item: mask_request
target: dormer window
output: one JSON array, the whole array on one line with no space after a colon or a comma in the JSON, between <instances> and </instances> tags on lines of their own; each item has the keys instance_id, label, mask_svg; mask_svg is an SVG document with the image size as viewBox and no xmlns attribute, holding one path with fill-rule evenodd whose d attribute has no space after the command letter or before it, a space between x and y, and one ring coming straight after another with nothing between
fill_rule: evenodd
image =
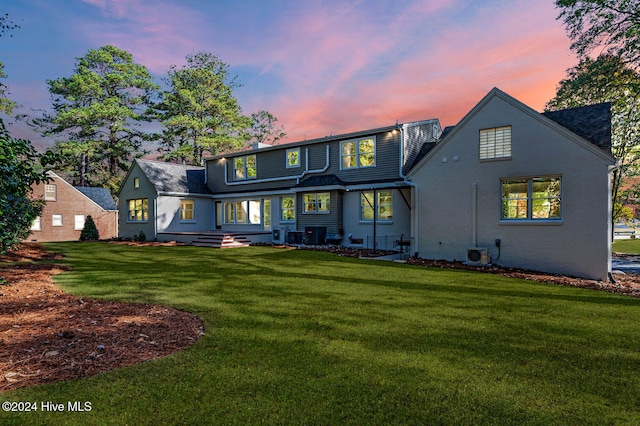
<instances>
[{"instance_id":1,"label":"dormer window","mask_svg":"<svg viewBox=\"0 0 640 426\"><path fill-rule=\"evenodd\" d=\"M236 181L237 180L256 179L257 175L256 166L256 155L250 155L242 157L238 157L233 160L234 164L234 176Z\"/></svg>"},{"instance_id":2,"label":"dormer window","mask_svg":"<svg viewBox=\"0 0 640 426\"><path fill-rule=\"evenodd\" d=\"M299 167L300 165L300 148L294 148L290 149L286 149L286 156L287 160L286 167L289 168Z\"/></svg>"},{"instance_id":3,"label":"dormer window","mask_svg":"<svg viewBox=\"0 0 640 426\"><path fill-rule=\"evenodd\" d=\"M376 142L375 137L368 137L354 140L345 141L341 142L341 169L348 169L355 168L374 167L375 165L375 154Z\"/></svg>"}]
</instances>

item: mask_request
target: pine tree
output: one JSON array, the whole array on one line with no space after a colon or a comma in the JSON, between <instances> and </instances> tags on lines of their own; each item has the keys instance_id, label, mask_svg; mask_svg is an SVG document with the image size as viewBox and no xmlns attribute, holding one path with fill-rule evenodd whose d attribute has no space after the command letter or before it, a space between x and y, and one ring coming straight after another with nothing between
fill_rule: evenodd
<instances>
[{"instance_id":1,"label":"pine tree","mask_svg":"<svg viewBox=\"0 0 640 426\"><path fill-rule=\"evenodd\" d=\"M80 236L80 241L86 241L99 240L99 232L94 222L93 218L89 215L86 219L85 223Z\"/></svg>"}]
</instances>

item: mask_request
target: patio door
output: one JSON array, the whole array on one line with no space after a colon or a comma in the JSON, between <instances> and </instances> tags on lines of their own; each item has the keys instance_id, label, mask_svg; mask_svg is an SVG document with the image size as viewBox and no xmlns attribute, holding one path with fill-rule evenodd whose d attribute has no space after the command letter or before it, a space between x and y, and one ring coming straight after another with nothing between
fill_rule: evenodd
<instances>
[{"instance_id":1,"label":"patio door","mask_svg":"<svg viewBox=\"0 0 640 426\"><path fill-rule=\"evenodd\" d=\"M215 229L217 230L222 228L223 215L222 206L222 202L216 200L215 205L215 222L216 224Z\"/></svg>"}]
</instances>

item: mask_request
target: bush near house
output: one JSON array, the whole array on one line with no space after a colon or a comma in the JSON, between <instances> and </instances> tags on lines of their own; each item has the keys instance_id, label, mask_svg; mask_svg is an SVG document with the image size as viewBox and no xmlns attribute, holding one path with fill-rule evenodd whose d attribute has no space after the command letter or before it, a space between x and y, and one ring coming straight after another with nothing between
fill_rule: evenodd
<instances>
[{"instance_id":1,"label":"bush near house","mask_svg":"<svg viewBox=\"0 0 640 426\"><path fill-rule=\"evenodd\" d=\"M99 232L91 215L89 215L86 219L85 223L80 236L80 241L84 241L99 240L100 236L99 237Z\"/></svg>"}]
</instances>

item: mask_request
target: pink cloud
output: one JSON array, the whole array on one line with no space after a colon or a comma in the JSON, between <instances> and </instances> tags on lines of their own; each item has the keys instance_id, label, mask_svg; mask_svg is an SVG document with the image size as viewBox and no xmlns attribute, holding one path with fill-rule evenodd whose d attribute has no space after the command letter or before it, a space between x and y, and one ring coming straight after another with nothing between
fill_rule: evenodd
<instances>
[{"instance_id":1,"label":"pink cloud","mask_svg":"<svg viewBox=\"0 0 640 426\"><path fill-rule=\"evenodd\" d=\"M87 22L80 26L80 31L97 45L112 44L132 53L136 62L144 64L149 70L158 74L164 74L170 65L183 63L185 55L196 52L203 37L200 30L206 26L203 17L195 11L174 3L143 0L130 1L118 0L82 0L101 9L104 15L110 19L104 25L94 22Z\"/></svg>"},{"instance_id":2,"label":"pink cloud","mask_svg":"<svg viewBox=\"0 0 640 426\"><path fill-rule=\"evenodd\" d=\"M354 34L342 31L313 44L316 54L307 55L308 65L303 67L304 76L299 80L291 81L283 96L274 103L278 108L276 114L286 126L290 140L313 137L393 124L396 119L402 122L438 117L443 125L454 124L494 86L501 88L535 109L540 110L555 93L555 86L575 60L568 50L569 42L555 19L556 13L552 5L523 7L523 4L515 3L500 9L480 9L470 24L462 26L453 23L435 28L433 34L419 33L418 37L425 37L423 44L410 34L418 25L429 21L426 15L413 11L389 23L388 39L373 32L364 31ZM326 90L305 92L305 87L297 85L305 78L326 81ZM411 45L412 54L401 58L394 52ZM358 16L346 16L335 24L340 27L348 20L359 24ZM367 68L380 66L380 75L366 75ZM346 57L341 52L355 52L347 65L341 64ZM379 59L389 57L389 64L378 65ZM322 75L331 67L336 69L331 76ZM356 46L364 46L365 53L356 52ZM339 51L327 58L326 52ZM451 3L439 5L446 10ZM429 16L436 23L439 17ZM339 39L347 44L340 47Z\"/></svg>"}]
</instances>

